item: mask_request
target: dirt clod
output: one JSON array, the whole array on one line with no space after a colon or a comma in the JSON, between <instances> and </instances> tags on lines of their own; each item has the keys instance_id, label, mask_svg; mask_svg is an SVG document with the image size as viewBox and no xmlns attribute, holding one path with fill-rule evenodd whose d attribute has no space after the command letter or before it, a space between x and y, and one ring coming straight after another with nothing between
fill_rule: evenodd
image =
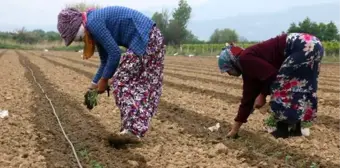
<instances>
[{"instance_id":1,"label":"dirt clod","mask_svg":"<svg viewBox=\"0 0 340 168\"><path fill-rule=\"evenodd\" d=\"M41 140L43 141L41 142L47 142L47 138L45 137L44 136Z\"/></svg>"},{"instance_id":2,"label":"dirt clod","mask_svg":"<svg viewBox=\"0 0 340 168\"><path fill-rule=\"evenodd\" d=\"M54 163L54 167L58 168L62 168L66 166L67 164L68 163L62 161L60 162Z\"/></svg>"},{"instance_id":3,"label":"dirt clod","mask_svg":"<svg viewBox=\"0 0 340 168\"><path fill-rule=\"evenodd\" d=\"M27 158L29 155L26 153L22 155L22 158Z\"/></svg>"},{"instance_id":4,"label":"dirt clod","mask_svg":"<svg viewBox=\"0 0 340 168\"><path fill-rule=\"evenodd\" d=\"M228 149L223 143L219 143L217 144L213 147L213 148L209 150L208 155L210 157L214 157L220 154L226 154Z\"/></svg>"},{"instance_id":5,"label":"dirt clod","mask_svg":"<svg viewBox=\"0 0 340 168\"><path fill-rule=\"evenodd\" d=\"M214 150L215 148L215 152L218 154L225 153L227 152L227 147L222 143L218 143L217 145L216 143Z\"/></svg>"},{"instance_id":6,"label":"dirt clod","mask_svg":"<svg viewBox=\"0 0 340 168\"><path fill-rule=\"evenodd\" d=\"M129 165L130 165L134 168L139 166L139 163L137 161L131 160L129 160L127 161Z\"/></svg>"}]
</instances>

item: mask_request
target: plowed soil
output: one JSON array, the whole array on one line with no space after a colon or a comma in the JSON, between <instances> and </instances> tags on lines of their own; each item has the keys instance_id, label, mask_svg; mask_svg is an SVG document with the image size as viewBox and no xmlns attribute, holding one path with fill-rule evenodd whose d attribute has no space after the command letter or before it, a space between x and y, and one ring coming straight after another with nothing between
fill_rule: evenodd
<instances>
[{"instance_id":1,"label":"plowed soil","mask_svg":"<svg viewBox=\"0 0 340 168\"><path fill-rule=\"evenodd\" d=\"M52 52L0 50L0 72L1 76L0 109L6 109L10 112L8 117L0 120L0 167L49 167L77 167L77 163L69 144L63 135L49 103L32 76L31 72L28 68L32 69L34 76L51 100L67 135L74 145L81 163L85 167L129 168L134 167L171 168L190 168L267 167L322 167L333 168L340 167L339 122L339 106L340 82L339 65L323 64L320 76L318 93L319 101L318 118L313 126L309 137L296 137L288 139L275 139L263 130L263 121L267 116L258 110L251 115L247 124L242 127L239 140L227 139L226 135L230 129L240 101L242 89L242 79L219 74L216 64L216 58L188 57L176 57L168 56L165 61L164 86L158 113L152 120L152 126L140 145L131 145L121 149L112 148L107 140L108 136L118 132L120 127L120 115L112 96L108 97L104 94L99 97L99 105L89 112L83 104L83 96L99 64L98 58L94 57L87 61L81 59L79 53L69 52ZM212 132L208 128L218 123L222 126L218 131Z\"/></svg>"}]
</instances>

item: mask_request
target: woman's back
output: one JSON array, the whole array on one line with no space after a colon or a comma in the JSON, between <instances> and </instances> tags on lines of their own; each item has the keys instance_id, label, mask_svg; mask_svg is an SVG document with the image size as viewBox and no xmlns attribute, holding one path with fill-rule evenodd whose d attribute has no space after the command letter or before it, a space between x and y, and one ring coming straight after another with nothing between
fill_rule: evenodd
<instances>
[{"instance_id":1,"label":"woman's back","mask_svg":"<svg viewBox=\"0 0 340 168\"><path fill-rule=\"evenodd\" d=\"M116 6L111 6L88 12L88 16L87 27L91 27L91 30L96 31L101 31L101 26L105 26L109 30L110 34L118 45L123 46L129 48L134 51L138 55L143 55L145 51L148 41L150 32L152 27L155 23L149 18L140 12L126 7ZM96 39L96 37L93 38Z\"/></svg>"},{"instance_id":2,"label":"woman's back","mask_svg":"<svg viewBox=\"0 0 340 168\"><path fill-rule=\"evenodd\" d=\"M249 47L244 50L241 54L241 57L247 56L247 55L261 58L265 60L276 68L279 69L285 58L284 57L284 52L286 45L286 40L287 34L283 34L276 37L267 40Z\"/></svg>"}]
</instances>

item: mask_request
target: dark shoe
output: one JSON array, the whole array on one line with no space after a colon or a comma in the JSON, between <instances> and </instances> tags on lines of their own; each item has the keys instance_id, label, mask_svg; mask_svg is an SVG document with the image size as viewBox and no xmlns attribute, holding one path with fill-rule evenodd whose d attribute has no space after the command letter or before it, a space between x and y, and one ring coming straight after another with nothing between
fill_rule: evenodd
<instances>
[{"instance_id":1,"label":"dark shoe","mask_svg":"<svg viewBox=\"0 0 340 168\"><path fill-rule=\"evenodd\" d=\"M283 122L279 121L280 122L277 122L276 126L276 130L271 133L275 138L282 138L284 139L289 137L289 135L288 124L287 124Z\"/></svg>"},{"instance_id":2,"label":"dark shoe","mask_svg":"<svg viewBox=\"0 0 340 168\"><path fill-rule=\"evenodd\" d=\"M299 122L295 124L295 126L291 129L289 134L291 135L289 136L302 136L301 127L301 123L299 120Z\"/></svg>"}]
</instances>

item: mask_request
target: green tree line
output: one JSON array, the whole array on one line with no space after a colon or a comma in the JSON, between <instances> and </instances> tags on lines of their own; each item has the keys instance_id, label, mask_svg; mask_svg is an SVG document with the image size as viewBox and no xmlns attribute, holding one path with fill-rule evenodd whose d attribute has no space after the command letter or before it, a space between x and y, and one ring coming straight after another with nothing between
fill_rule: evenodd
<instances>
[{"instance_id":1,"label":"green tree line","mask_svg":"<svg viewBox=\"0 0 340 168\"><path fill-rule=\"evenodd\" d=\"M339 41L340 35L337 26L331 21L328 23L318 23L311 21L311 20L308 16L306 19L301 22L297 23L299 24L293 23L291 23L291 24L287 31L289 33L294 33L292 32L299 33L308 33L312 34L316 36L322 41Z\"/></svg>"},{"instance_id":2,"label":"green tree line","mask_svg":"<svg viewBox=\"0 0 340 168\"><path fill-rule=\"evenodd\" d=\"M187 25L190 20L192 8L188 4L186 0L179 0L178 7L173 10L171 15L166 9L161 12L155 12L152 17L164 35L166 39L166 44L171 45L179 46L182 44L205 44L203 43L211 44L231 42L248 42L248 40L240 35L237 31L229 28L219 29L215 29L208 41L203 41L198 39L191 31L187 29ZM297 32L309 33L318 37L322 41L339 41L339 32L337 26L332 21L328 23L318 23L311 21L308 17L301 22L297 23L291 23L290 27L285 32L291 33L292 32L299 33Z\"/></svg>"},{"instance_id":3,"label":"green tree line","mask_svg":"<svg viewBox=\"0 0 340 168\"><path fill-rule=\"evenodd\" d=\"M0 32L0 41L4 42L9 41L14 41L18 43L19 44L35 44L43 42L49 42L60 41L61 39L59 33L54 31L49 31L45 32L44 30L38 29L30 31L26 30L25 28L21 28L21 29L15 32Z\"/></svg>"}]
</instances>

